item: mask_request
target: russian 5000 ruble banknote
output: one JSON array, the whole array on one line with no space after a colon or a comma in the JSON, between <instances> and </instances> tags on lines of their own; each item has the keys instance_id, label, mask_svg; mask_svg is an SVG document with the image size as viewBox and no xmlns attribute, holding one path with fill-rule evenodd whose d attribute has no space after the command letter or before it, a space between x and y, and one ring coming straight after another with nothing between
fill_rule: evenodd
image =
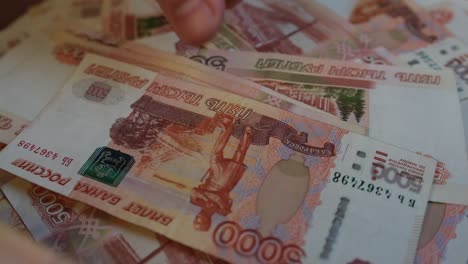
<instances>
[{"instance_id":1,"label":"russian 5000 ruble banknote","mask_svg":"<svg viewBox=\"0 0 468 264\"><path fill-rule=\"evenodd\" d=\"M127 263L194 264L225 263L206 254L181 245L149 231L127 223L89 206L70 199L57 194L19 178L17 178L5 184L2 188L21 218L34 239L52 248L55 252L79 263Z\"/></svg>"},{"instance_id":2,"label":"russian 5000 ruble banknote","mask_svg":"<svg viewBox=\"0 0 468 264\"><path fill-rule=\"evenodd\" d=\"M441 202L455 203L468 205L468 196L465 191L468 187L468 179L466 171L468 165L463 130L463 120L459 105L455 79L449 70L437 72L432 70L418 69L380 65L362 65L346 62L322 60L306 57L267 53L231 52L216 50L186 49L183 55L201 63L256 82L284 96L300 105L316 108L334 115L344 121L366 127L369 136L397 146L403 146L413 151L428 154L441 161L441 167L436 178L431 200ZM459 79L463 78L462 70L459 70ZM455 60L452 67L460 68ZM463 46L459 45L458 54ZM449 54L450 47L445 48ZM430 107L436 105L442 107Z\"/></svg>"},{"instance_id":3,"label":"russian 5000 ruble banknote","mask_svg":"<svg viewBox=\"0 0 468 264\"><path fill-rule=\"evenodd\" d=\"M276 52L292 54L304 54L310 51L317 45L331 39L347 37L351 37L355 30L353 26L332 11L320 5L310 3L310 1L293 1L287 2L275 0L244 0L231 9L226 10L224 24L214 39L205 45L212 48L251 50ZM115 1L106 0L103 13L104 30L120 39L133 39L172 31L155 1L147 0L127 1L129 0Z\"/></svg>"},{"instance_id":4,"label":"russian 5000 ruble banknote","mask_svg":"<svg viewBox=\"0 0 468 264\"><path fill-rule=\"evenodd\" d=\"M329 1L317 0L313 2L320 3L332 9L341 17L356 26L371 45L378 46L382 46L390 50L396 54L407 52L423 47L452 36L452 33L440 25L434 20L430 16L425 10L412 0L383 1L373 0L354 0L343 3L340 1Z\"/></svg>"},{"instance_id":5,"label":"russian 5000 ruble banknote","mask_svg":"<svg viewBox=\"0 0 468 264\"><path fill-rule=\"evenodd\" d=\"M468 255L465 249L466 244L468 240L468 207L460 205L447 204L441 203L429 203L424 222L423 229L419 243L417 255L414 262L416 264L421 264L464 263L468 261Z\"/></svg>"},{"instance_id":6,"label":"russian 5000 ruble banknote","mask_svg":"<svg viewBox=\"0 0 468 264\"><path fill-rule=\"evenodd\" d=\"M137 229L91 207L44 190L34 186L18 178L12 180L2 177L7 183L1 187L7 197L13 203L14 209L2 195L0 220L21 230L25 230L21 218L34 239L48 245L60 254L64 254L81 263L139 263L215 263L219 262L205 254L190 249L149 232ZM0 63L0 81L2 85L2 105L12 112L3 112L0 121L0 140L3 148L20 133L50 100L70 76L84 54L84 50L67 43L54 42L45 35L34 34L5 56ZM14 99L17 104L9 104ZM19 211L19 217L15 210Z\"/></svg>"},{"instance_id":7,"label":"russian 5000 ruble banknote","mask_svg":"<svg viewBox=\"0 0 468 264\"><path fill-rule=\"evenodd\" d=\"M344 3L340 1L329 1L315 0L313 6L319 6L323 4L322 8L330 8L343 19L353 24L358 29L350 36L344 36L338 39L334 39L321 44L308 54L317 57L330 58L342 60L353 60L374 49L380 47L384 47L389 51L396 55L412 51L424 47L453 36L453 33L441 25L431 17L431 14L411 0L384 1L368 0L354 0Z\"/></svg>"},{"instance_id":8,"label":"russian 5000 ruble banknote","mask_svg":"<svg viewBox=\"0 0 468 264\"><path fill-rule=\"evenodd\" d=\"M160 33L170 29L168 22L157 3L157 1L149 0L122 0L118 1L106 0L102 0L102 16L101 16L103 32L112 36L122 42L129 40L136 39Z\"/></svg>"},{"instance_id":9,"label":"russian 5000 ruble banknote","mask_svg":"<svg viewBox=\"0 0 468 264\"><path fill-rule=\"evenodd\" d=\"M309 107L300 107L281 95L277 96L269 93L269 89L253 82L241 79L230 74L226 74L177 56L142 47L137 47L125 50L116 48L113 40L107 39L100 34L73 30L66 32L57 33L55 38L51 38L47 35L37 34L4 57L0 63L0 81L2 85L2 97L0 97L0 144L5 145L19 133L40 111L63 85L76 66L87 52L99 54L141 66L149 69L161 71L168 75L198 83L202 83L207 87L230 91L254 99L275 101L280 108L306 116L312 116L316 119L343 127L353 132L364 133L364 129L359 126L346 123L328 113ZM222 82L230 82L230 86L223 86Z\"/></svg>"},{"instance_id":10,"label":"russian 5000 ruble banknote","mask_svg":"<svg viewBox=\"0 0 468 264\"><path fill-rule=\"evenodd\" d=\"M379 142L325 123L306 118L229 93L166 77L160 74L110 59L88 55L65 86L33 122L0 154L1 168L43 187L94 206L111 214L165 235L171 239L232 262L316 262L343 263L361 260L381 263L412 262L416 252L420 229L437 165L435 160ZM381 228L390 220L395 229Z\"/></svg>"}]
</instances>

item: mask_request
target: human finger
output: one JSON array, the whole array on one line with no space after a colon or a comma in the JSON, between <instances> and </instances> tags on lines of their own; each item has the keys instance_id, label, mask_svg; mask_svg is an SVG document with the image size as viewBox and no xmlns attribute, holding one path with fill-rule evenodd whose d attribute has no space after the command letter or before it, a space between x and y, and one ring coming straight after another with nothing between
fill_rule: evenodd
<instances>
[{"instance_id":1,"label":"human finger","mask_svg":"<svg viewBox=\"0 0 468 264\"><path fill-rule=\"evenodd\" d=\"M216 33L220 25L221 25L226 4L225 0L158 0L159 4L175 31L182 40L190 44L202 44L212 38Z\"/></svg>"}]
</instances>

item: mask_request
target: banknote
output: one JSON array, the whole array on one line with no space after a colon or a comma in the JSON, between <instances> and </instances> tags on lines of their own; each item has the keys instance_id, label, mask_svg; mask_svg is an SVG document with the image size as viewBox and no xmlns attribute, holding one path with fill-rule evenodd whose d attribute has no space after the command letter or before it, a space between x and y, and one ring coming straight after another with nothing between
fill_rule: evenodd
<instances>
[{"instance_id":1,"label":"banknote","mask_svg":"<svg viewBox=\"0 0 468 264\"><path fill-rule=\"evenodd\" d=\"M33 30L41 26L50 19L50 15L52 11L51 1L46 1L38 5L32 6L25 14L15 21L14 21L4 30L0 31L0 55L5 54L9 50L15 47L16 45L29 36L30 28Z\"/></svg>"},{"instance_id":2,"label":"banknote","mask_svg":"<svg viewBox=\"0 0 468 264\"><path fill-rule=\"evenodd\" d=\"M323 79L319 76L325 77L323 67L326 63L330 68L341 69L342 62L318 60L310 58L297 61L296 57L280 56L276 54L241 52L230 52L207 50L203 50L196 48L177 49L179 54L206 65L251 80L288 97L299 103L316 108L334 115L345 121L368 127L369 119L369 93L362 84L355 83L345 84L344 76L333 78ZM368 59L360 62L375 64L388 64L392 62L373 57L364 57ZM361 69L370 68L366 66L360 66ZM294 73L305 73L302 76ZM310 75L308 79L306 75Z\"/></svg>"},{"instance_id":3,"label":"banknote","mask_svg":"<svg viewBox=\"0 0 468 264\"><path fill-rule=\"evenodd\" d=\"M398 65L398 60L391 50L383 46L379 46L372 41L366 33L362 33L357 37L347 38L329 41L319 45L306 55L310 57L328 59L332 59L346 61L352 61L360 63L394 65Z\"/></svg>"},{"instance_id":4,"label":"banknote","mask_svg":"<svg viewBox=\"0 0 468 264\"><path fill-rule=\"evenodd\" d=\"M15 210L6 198L4 194L0 190L0 222L1 222L6 225L15 230L18 231L22 232L24 234L29 236L29 233L27 229L23 223Z\"/></svg>"},{"instance_id":5,"label":"banknote","mask_svg":"<svg viewBox=\"0 0 468 264\"><path fill-rule=\"evenodd\" d=\"M320 69L321 62L311 60L309 64L294 61L294 57L290 61L284 60L285 63L291 62L296 68L298 73L305 72L310 73L318 77L310 80L304 80L300 78L301 76L294 74L294 69L282 64L280 60L284 59L271 54L267 54L218 52L208 50L188 49L183 51L183 55L195 61L208 65L212 65L217 61L222 62L223 66L215 67L238 76L249 79L301 103L325 111L338 117L342 120L361 125L367 128L369 121L369 95L365 88L358 85L353 86L357 89L350 89L341 83L339 79L335 79L321 80L317 75L324 69ZM275 60L279 63L276 65L270 64ZM248 57L253 58L250 60L244 60Z\"/></svg>"},{"instance_id":6,"label":"banknote","mask_svg":"<svg viewBox=\"0 0 468 264\"><path fill-rule=\"evenodd\" d=\"M69 5L68 11L69 12L65 13L73 18L85 19L90 18L96 18L101 16L102 14L102 8L103 0L72 0L70 4Z\"/></svg>"},{"instance_id":7,"label":"banknote","mask_svg":"<svg viewBox=\"0 0 468 264\"><path fill-rule=\"evenodd\" d=\"M308 56L320 58L332 58L340 60L349 60L359 63L395 65L399 63L397 57L384 47L370 47L369 43L362 43L362 46L354 47L351 45L358 42L354 42L349 43L347 39L343 40L337 40L332 42L331 45L320 45L307 55ZM229 45L219 44L216 41L217 37L200 47L192 47L182 42L175 32L171 31L156 35L135 40L134 42L156 49L172 53L184 53L186 49L195 48L218 49L236 51L251 51L252 49L245 48L236 44Z\"/></svg>"},{"instance_id":8,"label":"banknote","mask_svg":"<svg viewBox=\"0 0 468 264\"><path fill-rule=\"evenodd\" d=\"M343 2L338 0L315 0L314 4L322 4L332 9L344 19L350 22L360 30L360 34L355 34L373 47L382 46L396 54L407 52L423 47L451 36L453 34L433 20L427 12L412 0L398 0L394 1L388 0L355 0ZM349 39L349 42L356 42L360 39ZM352 46L359 46L360 42L352 44Z\"/></svg>"},{"instance_id":9,"label":"banknote","mask_svg":"<svg viewBox=\"0 0 468 264\"><path fill-rule=\"evenodd\" d=\"M402 54L398 56L400 61L410 66L429 67L438 70L446 68L452 70L456 76L457 84L457 89L459 93L459 98L462 105L468 98L468 46L456 38L449 38L445 40L407 54Z\"/></svg>"},{"instance_id":10,"label":"banknote","mask_svg":"<svg viewBox=\"0 0 468 264\"><path fill-rule=\"evenodd\" d=\"M204 45L208 48L235 49L246 50L271 51L292 54L303 54L307 52L319 43L336 37L351 36L355 28L332 12L327 9L312 5L307 1L296 1L285 3L284 1L272 0L244 0L234 8L226 11L225 22L213 40ZM124 39L134 39L151 35L155 35L165 32L171 32L170 26L155 1L147 0L130 1L126 0L117 1L105 0L103 23L106 32ZM132 11L138 9L142 11Z\"/></svg>"},{"instance_id":11,"label":"banknote","mask_svg":"<svg viewBox=\"0 0 468 264\"><path fill-rule=\"evenodd\" d=\"M170 30L169 31L163 32L156 35L148 36L131 41L137 43L153 48L167 52L174 53L178 52L176 50L184 49L191 46L182 41L174 31ZM222 25L219 30L217 35L216 35L209 41L201 45L196 46L199 48L215 49L230 50L235 50L254 51L254 49L250 46L238 36L230 35L229 31L226 25Z\"/></svg>"},{"instance_id":12,"label":"banknote","mask_svg":"<svg viewBox=\"0 0 468 264\"><path fill-rule=\"evenodd\" d=\"M101 0L72 0L68 1L56 0L46 0L29 8L27 12L8 27L0 32L0 55L5 53L13 48L32 34L45 31L51 23L60 24L70 23L72 21L78 20L96 29L100 29L96 19L100 16Z\"/></svg>"},{"instance_id":13,"label":"banknote","mask_svg":"<svg viewBox=\"0 0 468 264\"><path fill-rule=\"evenodd\" d=\"M454 36L462 41L466 44L468 44L468 35L464 34L465 30L464 26L466 26L468 22L468 3L466 9L459 3L451 1L440 1L442 2L426 7L427 10L432 19L436 21L440 24L444 26L454 34Z\"/></svg>"},{"instance_id":14,"label":"banknote","mask_svg":"<svg viewBox=\"0 0 468 264\"><path fill-rule=\"evenodd\" d=\"M358 260L383 263L413 262L422 222L437 163L434 159L406 151L327 124L315 121L232 94L173 79L135 66L93 55L87 55L66 85L40 114L0 155L0 166L7 171L60 194L84 202L113 215L162 234L176 241L235 263L251 263L305 262L346 263ZM394 229L381 228L391 218Z\"/></svg>"},{"instance_id":15,"label":"banknote","mask_svg":"<svg viewBox=\"0 0 468 264\"><path fill-rule=\"evenodd\" d=\"M265 52L275 52L291 54L302 54L306 53L315 46L320 43L338 36L348 36L355 31L354 27L330 11L311 4L310 1L290 1L286 2L277 0L247 0L241 2L234 8L226 12L225 17L225 25L213 42L216 46L240 46L243 50L248 49Z\"/></svg>"},{"instance_id":16,"label":"banknote","mask_svg":"<svg viewBox=\"0 0 468 264\"><path fill-rule=\"evenodd\" d=\"M436 203L429 203L424 221L422 234L419 243L418 251L414 263L417 264L468 263L468 255L466 252L466 245L468 241L468 207L459 205Z\"/></svg>"},{"instance_id":17,"label":"banknote","mask_svg":"<svg viewBox=\"0 0 468 264\"><path fill-rule=\"evenodd\" d=\"M0 109L0 151L5 147L7 143L14 139L25 127L29 124L30 120L25 119L9 112Z\"/></svg>"},{"instance_id":18,"label":"banknote","mask_svg":"<svg viewBox=\"0 0 468 264\"><path fill-rule=\"evenodd\" d=\"M369 136L397 146L403 146L413 151L429 154L444 163L445 171L436 178L434 192L444 195L431 195L431 200L435 201L468 204L468 197L461 194L463 189L467 187L468 179L465 174L467 166L465 146L459 142L465 142L463 131L463 123L453 74L446 70L444 74L436 71L420 72L406 68L381 65L360 65L355 63L321 60L311 58L276 54L192 49L185 51L184 55L196 61L209 65L217 61L216 68L257 82L297 102L315 107L333 114L345 121L365 126ZM420 77L432 74L445 78L446 83L438 82L431 85L429 79L423 81ZM443 109L437 108L430 111L430 105L444 105ZM454 195L454 190L460 190L460 195ZM454 151L458 153L458 158L454 158ZM436 146L434 142L444 142ZM419 103L413 104L416 97ZM439 124L434 127L434 120ZM421 138L422 133L425 137Z\"/></svg>"},{"instance_id":19,"label":"banknote","mask_svg":"<svg viewBox=\"0 0 468 264\"><path fill-rule=\"evenodd\" d=\"M285 5L276 1L256 0L258 1L245 1L232 11L228 11L226 17L226 24L222 26L217 35L202 47L210 49L253 51L273 51L278 53L307 55L307 56L345 60L366 61L364 60L392 61L392 56L388 50L401 52L400 48L408 45L410 49L414 49L413 45L424 45L424 43L418 43L409 36L404 37L407 29L399 27L393 23L395 29L382 32L374 32L375 28L366 31L351 25L346 21L347 17L339 18L333 10L317 1L300 1ZM169 32L160 39L166 42L162 45L166 49L167 40L174 39L174 35ZM329 6L339 5L351 8L350 4L354 5L356 1L348 1L348 4L328 2ZM441 37L450 34L442 29L438 30ZM411 10L420 12L415 5L411 4ZM410 4L404 3L405 7ZM302 29L300 25L305 25ZM306 24L310 21L311 25Z\"/></svg>"},{"instance_id":20,"label":"banknote","mask_svg":"<svg viewBox=\"0 0 468 264\"><path fill-rule=\"evenodd\" d=\"M69 199L23 180L17 178L1 187L9 197L34 239L54 249L58 254L67 256L79 263L125 263L192 264L225 263L207 255L176 243L147 230L129 224L89 206ZM0 203L0 213L4 212L3 199Z\"/></svg>"},{"instance_id":21,"label":"banknote","mask_svg":"<svg viewBox=\"0 0 468 264\"><path fill-rule=\"evenodd\" d=\"M88 34L73 29L68 32L62 32L56 40L44 34L35 34L4 57L0 63L0 82L2 86L2 95L0 99L0 149L12 140L34 118L64 84L86 52L91 52L114 58L186 79L199 83L202 76L205 86L215 89L222 89L260 100L269 99L280 104L281 108L307 116L312 116L316 119L340 126L357 133L364 133L364 129L358 126L351 126L324 112L301 108L288 101L266 93L260 89L269 90L252 82L243 80L229 74L225 74L186 59L176 56L159 52L152 49L140 49L140 47L132 47L132 53L127 50L116 49L114 39L107 39L101 34ZM232 84L228 87L220 85L225 82Z\"/></svg>"},{"instance_id":22,"label":"banknote","mask_svg":"<svg viewBox=\"0 0 468 264\"><path fill-rule=\"evenodd\" d=\"M445 40L414 52L400 55L399 57L401 61L410 66L419 67L429 67L437 70L444 69L452 70L457 79L457 85L463 123L464 127L465 139L468 139L468 53L468 48L465 44L458 40L453 38L449 38ZM442 201L446 201L451 200L452 203L460 203L449 197L463 197L465 193L466 189L463 181L459 181L457 176L457 180L453 181L448 181L447 184L453 185L452 191L448 193L444 192L439 192L438 188L434 188L432 195L434 197L440 197ZM468 149L468 145L464 146Z\"/></svg>"},{"instance_id":23,"label":"banknote","mask_svg":"<svg viewBox=\"0 0 468 264\"><path fill-rule=\"evenodd\" d=\"M386 90L395 92L394 104L405 99L409 102L394 106L383 96L375 96L383 100L375 101L370 100L369 104L373 104L375 109L381 109L385 106L390 108L376 112L384 116L374 116L374 122L370 122L371 127L368 135L400 146L408 146L416 151L430 154L438 158L444 163L436 179L438 186L434 189L440 189L443 196L431 196L431 200L464 204L468 203L464 195L455 197L451 193L451 189L462 188L466 181L464 175L466 168L466 152L459 142L464 142L463 127L460 110L456 104L457 98L454 81L450 72L444 74L446 83L439 86L447 88L441 90L437 84L430 89L424 89L428 84L420 83L415 85L422 89L441 94L435 96L427 95L427 100L439 100L435 102L427 101L428 105L441 104L443 100L447 100L443 104L449 106L442 111L433 108L434 113L430 113L425 104L420 104L420 111L415 111L415 106L413 98L421 99L422 94L413 89L404 88L412 86L408 81L412 78L424 74L418 70L412 73L408 71L406 77L401 76L404 86L394 89L402 83L390 84L389 80L380 82ZM207 72L205 68L201 68L187 64L186 61L134 43L130 43L123 46L143 55L147 58L154 57L150 61L158 61L158 66L151 68L155 71L163 65L164 70L170 68L181 75L190 76L198 80L202 76L206 77L205 81L216 76L216 73ZM204 64L215 66L221 70L230 64L222 58L215 56L213 60L205 60ZM428 115L445 124L436 126L431 122L426 123L429 127L424 128L420 125L414 128L414 120L426 120ZM261 100L263 102L285 109L283 103L277 103L269 97L253 96L249 93L240 93L242 95ZM285 96L284 100L289 102L296 106L300 105L302 109L306 109L307 105L293 98ZM315 64L308 63L315 59L294 57L294 61L298 61L310 68ZM252 54L237 61L243 63L252 62L259 54ZM341 62L326 61L327 67L343 68ZM345 83L350 87L349 76L334 76L335 79L342 77L340 84ZM311 115L293 107L290 111L310 118ZM421 134L429 136L428 131L432 131L432 141L426 141L428 137L420 138ZM412 130L401 131L398 127L412 127ZM285 57L284 64L291 62L286 55L280 55ZM222 83L222 79L210 81L209 83ZM352 64L361 69L367 69L366 66ZM270 94L280 94L268 88ZM252 73L248 75L244 73L242 77L252 77ZM437 146L426 142L440 142ZM231 92L239 93L238 89L232 89ZM161 62L165 60L171 61L167 64ZM408 106L408 110L403 111L404 106ZM397 73L393 72L385 75L393 75ZM410 92L418 93L413 95L407 94ZM216 51L219 56L223 51ZM228 58L234 54L227 53ZM370 89L369 92L373 92L377 89ZM452 127L452 129L443 130L447 127ZM454 140L446 141L446 137ZM452 119L444 118L451 115ZM249 63L250 67L256 63ZM458 155L453 155L455 150ZM275 67L275 61L271 64ZM205 73L199 73L199 69ZM248 91L244 87L242 91ZM236 61L231 59L230 63ZM410 118L409 113L413 113ZM339 123L333 124L341 126ZM405 136L400 136L402 132ZM194 67L197 71L193 72ZM393 69L398 71L397 67ZM378 80L369 79L378 82ZM392 124L401 124L393 126ZM305 72L301 74L309 74Z\"/></svg>"},{"instance_id":24,"label":"banknote","mask_svg":"<svg viewBox=\"0 0 468 264\"><path fill-rule=\"evenodd\" d=\"M200 46L206 48L213 49L234 50L255 51L255 47L251 45L248 41L244 39L239 35L234 33L232 29L230 29L228 25L224 23L220 28L215 36L209 41Z\"/></svg>"},{"instance_id":25,"label":"banknote","mask_svg":"<svg viewBox=\"0 0 468 264\"><path fill-rule=\"evenodd\" d=\"M52 98L55 94L65 83L68 77L73 73L74 67L60 60L60 51L53 41L43 34L35 34L20 44L10 52L5 55L0 62L0 81L1 85L0 108L0 143L7 144L22 131L25 126L29 124L41 110ZM71 55L74 51L69 49L68 51Z\"/></svg>"},{"instance_id":26,"label":"banknote","mask_svg":"<svg viewBox=\"0 0 468 264\"><path fill-rule=\"evenodd\" d=\"M113 44L107 45L103 45L101 37L98 37L99 33L79 32L72 33L61 31L53 37L58 43L66 43L75 49L79 49L140 66L147 69L164 73L165 75L203 85L208 88L224 90L233 93L259 101L271 104L282 109L307 117L312 117L317 120L345 128L350 131L361 134L365 133L365 128L343 121L328 113L309 106L304 104L300 104L278 93L274 93L269 89L258 84L211 68L173 54L159 51L138 43L125 43L121 49L114 48ZM74 59L74 64L78 63L79 60ZM228 82L230 85L223 85Z\"/></svg>"},{"instance_id":27,"label":"banknote","mask_svg":"<svg viewBox=\"0 0 468 264\"><path fill-rule=\"evenodd\" d=\"M134 43L138 43L146 46L152 48L171 53L177 53L178 50L188 45L182 43L182 42L176 33L171 31L155 35L133 40ZM230 50L238 50L238 48L233 48ZM208 45L204 45L201 47L208 47Z\"/></svg>"},{"instance_id":28,"label":"banknote","mask_svg":"<svg viewBox=\"0 0 468 264\"><path fill-rule=\"evenodd\" d=\"M429 7L443 3L453 3L461 7L465 10L468 11L468 1L466 0L448 0L450 1L444 0L416 0L417 3L425 8L429 8Z\"/></svg>"},{"instance_id":29,"label":"banknote","mask_svg":"<svg viewBox=\"0 0 468 264\"><path fill-rule=\"evenodd\" d=\"M122 41L137 39L142 37L154 35L171 29L169 24L156 1L150 0L121 0L117 1L107 0L103 0L102 25L104 32Z\"/></svg>"},{"instance_id":30,"label":"banknote","mask_svg":"<svg viewBox=\"0 0 468 264\"><path fill-rule=\"evenodd\" d=\"M194 251L171 241L147 232L136 232L122 223L112 226L116 219L89 207L62 197L60 203L42 204L36 198L35 202L39 207L34 207L28 194L28 188L17 187L28 184L19 179L2 186L8 197L19 211L34 239L47 244L51 247L78 260L83 263L222 263L204 254ZM1 111L0 122L0 140L3 148L21 132L49 101L72 73L75 68L75 63L79 62L84 51L62 43L56 43L42 34L33 35L4 57L0 63L0 81L2 85L2 105L24 117L20 117L5 111ZM15 211L0 192L2 199L0 203L0 220L18 229L27 231ZM81 230L93 227L92 223L101 224L89 233ZM62 208L66 205L76 211L63 213ZM14 98L18 102L31 102L22 104L7 104ZM94 219L90 226L85 225L89 219ZM83 213L87 216L80 222L79 218ZM74 215L74 222L69 218ZM47 75L48 79L42 78ZM51 214L46 214L51 210Z\"/></svg>"}]
</instances>

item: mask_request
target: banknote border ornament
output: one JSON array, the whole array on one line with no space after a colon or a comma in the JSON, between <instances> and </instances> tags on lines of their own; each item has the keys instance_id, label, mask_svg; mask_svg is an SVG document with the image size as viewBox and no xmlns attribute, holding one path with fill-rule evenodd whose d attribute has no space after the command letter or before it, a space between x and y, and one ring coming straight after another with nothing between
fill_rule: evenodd
<instances>
[{"instance_id":1,"label":"banknote border ornament","mask_svg":"<svg viewBox=\"0 0 468 264\"><path fill-rule=\"evenodd\" d=\"M225 62L226 64L228 61L228 59L222 56L216 56L218 55L207 57L199 54L190 57L191 60L201 63L219 70L223 72L226 68Z\"/></svg>"},{"instance_id":2,"label":"banknote border ornament","mask_svg":"<svg viewBox=\"0 0 468 264\"><path fill-rule=\"evenodd\" d=\"M120 151L112 149L108 147L98 147L77 173L81 175L103 183L115 187L117 187L121 182L135 163L134 157ZM109 177L109 172L112 174Z\"/></svg>"}]
</instances>

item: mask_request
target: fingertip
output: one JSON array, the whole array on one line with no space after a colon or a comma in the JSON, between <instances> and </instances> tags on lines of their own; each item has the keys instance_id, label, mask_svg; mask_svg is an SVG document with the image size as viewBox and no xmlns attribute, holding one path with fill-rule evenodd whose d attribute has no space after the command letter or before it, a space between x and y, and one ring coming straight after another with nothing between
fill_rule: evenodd
<instances>
[{"instance_id":1,"label":"fingertip","mask_svg":"<svg viewBox=\"0 0 468 264\"><path fill-rule=\"evenodd\" d=\"M196 45L202 44L214 37L222 22L225 6L225 0L165 0L167 1L160 0L160 5L167 17L169 21L173 25L174 29L180 38L186 43Z\"/></svg>"},{"instance_id":2,"label":"fingertip","mask_svg":"<svg viewBox=\"0 0 468 264\"><path fill-rule=\"evenodd\" d=\"M232 8L238 4L238 3L242 1L240 0L226 0L226 8L230 9L231 8Z\"/></svg>"}]
</instances>

